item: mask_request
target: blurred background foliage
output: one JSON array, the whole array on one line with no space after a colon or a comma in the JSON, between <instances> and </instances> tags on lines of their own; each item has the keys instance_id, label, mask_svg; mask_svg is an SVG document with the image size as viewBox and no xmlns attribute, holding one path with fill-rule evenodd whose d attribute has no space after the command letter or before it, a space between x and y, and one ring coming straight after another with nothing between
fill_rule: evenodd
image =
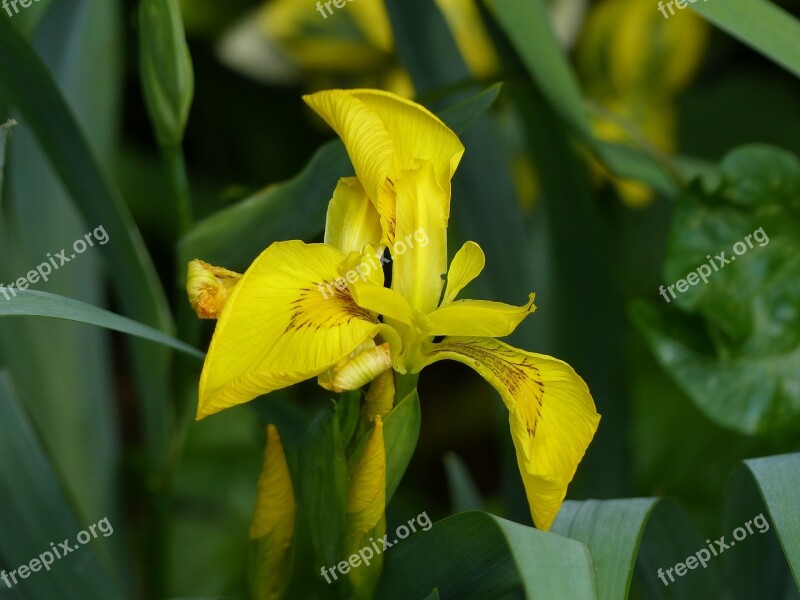
<instances>
[{"instance_id":1,"label":"blurred background foliage","mask_svg":"<svg viewBox=\"0 0 800 600\"><path fill-rule=\"evenodd\" d=\"M414 98L439 113L486 90L493 108L460 125L467 152L453 184L452 248L472 239L484 248L490 268L469 290L472 297L516 302L536 290L538 312L514 335L513 344L569 361L588 383L604 420L571 488L570 497L581 500L664 496L677 501L689 515L654 517L653 529L697 528L699 543L682 542L685 555L725 532L722 515L738 514L730 496L746 498L729 478L742 460L800 451L799 317L800 119L798 1L782 0L777 16L760 0L730 2L745 18L737 23L716 0L664 19L655 3L633 0L475 3L469 0L354 0L324 19L310 0L184 0L180 3L193 69L194 90L180 157L157 141L144 97L139 52L142 16L134 0L53 0L1 18L0 120L13 116L20 125L0 132L0 150L8 146L3 169L0 281L11 281L101 223L111 231L111 245L122 244L134 222L139 230L123 257L93 249L37 289L105 307L204 348L213 328L191 321L182 290L184 262L195 257L242 271L268 243L283 239L321 240L327 201L337 178L353 171L331 134L300 100L303 93L334 87L379 87ZM78 596L73 588L60 597L113 597L122 588L132 597L245 596L249 527L268 423L276 424L289 454L297 453L304 430L329 395L309 382L198 423L191 422L199 362L88 325L34 317L0 319L2 473L2 528L30 541L22 545L0 542L0 567L12 568L42 551L34 542L75 535L79 526L109 516L117 531L92 554L93 568L108 570L114 589L94 578ZM421 380L422 431L415 456L387 514L392 524L426 511L435 519L475 507L530 526L530 518L497 394L463 365L438 363ZM713 597L726 577L735 594L737 571L756 571L752 564L711 568L677 595L653 585L655 567L668 565L661 542L644 538L638 560L656 560L633 584L640 597ZM657 293L760 226L771 241L668 306ZM53 77L71 112L58 113L33 62L10 38L11 26L30 43ZM444 554L424 540L395 551L385 579L404 579L404 557ZM65 519L40 519L39 480L60 491ZM40 574L26 593L0 589L0 598L47 598L53 590ZM195 224L187 227L176 201L185 167ZM99 168L69 166L85 138ZM784 563L774 579L787 598L796 598ZM761 16L782 20L781 29L743 27ZM30 486L21 461L35 453ZM490 522L471 517L470 527L494 531ZM108 209L121 196L124 208Z\"/></svg>"}]
</instances>

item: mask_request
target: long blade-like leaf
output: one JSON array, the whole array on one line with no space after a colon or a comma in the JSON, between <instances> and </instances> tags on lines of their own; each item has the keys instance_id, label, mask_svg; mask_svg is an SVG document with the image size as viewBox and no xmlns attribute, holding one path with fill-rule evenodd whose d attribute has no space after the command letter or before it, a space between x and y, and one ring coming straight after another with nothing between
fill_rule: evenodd
<instances>
[{"instance_id":1,"label":"long blade-like leaf","mask_svg":"<svg viewBox=\"0 0 800 600\"><path fill-rule=\"evenodd\" d=\"M155 342L194 357L202 359L204 356L202 352L156 329L103 309L72 299L50 293L27 290L13 290L9 288L0 288L0 292L8 296L9 300L0 297L0 316L36 316L62 319L84 323L101 327Z\"/></svg>"}]
</instances>

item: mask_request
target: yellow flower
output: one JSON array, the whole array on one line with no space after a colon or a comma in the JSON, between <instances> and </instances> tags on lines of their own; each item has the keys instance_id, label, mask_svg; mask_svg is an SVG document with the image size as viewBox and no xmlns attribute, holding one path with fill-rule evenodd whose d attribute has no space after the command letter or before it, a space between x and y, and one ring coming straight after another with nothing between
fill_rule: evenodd
<instances>
[{"instance_id":1,"label":"yellow flower","mask_svg":"<svg viewBox=\"0 0 800 600\"><path fill-rule=\"evenodd\" d=\"M247 270L225 305L209 350L200 383L198 418L316 376L328 387L335 380L339 389L362 386L391 368L400 373L417 373L436 360L453 359L473 368L498 390L509 412L511 435L535 524L548 530L565 496L567 487L600 421L585 382L567 364L550 357L513 348L495 339L509 335L534 308L532 295L521 307L487 301L457 299L458 293L482 271L486 259L478 244L466 242L447 266L447 229L450 207L450 181L465 150L455 134L427 109L385 92L366 90L333 90L306 97L306 101L342 137L358 178L340 180L330 203L324 243L278 242L266 249ZM381 262L386 247L392 259L392 288L385 288Z\"/></svg>"},{"instance_id":2,"label":"yellow flower","mask_svg":"<svg viewBox=\"0 0 800 600\"><path fill-rule=\"evenodd\" d=\"M700 65L708 38L708 27L702 18L690 11L682 11L667 21L658 10L639 0L605 0L595 6L587 19L576 53L578 69L588 96L612 114L596 117L593 124L595 134L602 139L612 142L629 144L635 141L620 124L620 120L635 129L659 151L669 154L677 149L677 130L675 112L675 97L687 87ZM620 196L630 206L642 206L652 201L653 192L646 186L638 182L611 178ZM602 168L594 164L595 172L604 172Z\"/></svg>"}]
</instances>

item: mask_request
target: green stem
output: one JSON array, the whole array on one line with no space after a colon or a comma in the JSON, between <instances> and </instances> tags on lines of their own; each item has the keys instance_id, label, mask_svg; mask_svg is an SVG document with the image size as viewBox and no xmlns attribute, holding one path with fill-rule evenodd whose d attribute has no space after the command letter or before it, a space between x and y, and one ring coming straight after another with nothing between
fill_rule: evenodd
<instances>
[{"instance_id":1,"label":"green stem","mask_svg":"<svg viewBox=\"0 0 800 600\"><path fill-rule=\"evenodd\" d=\"M178 237L184 236L194 225L194 219L187 173L182 146L178 144L175 145L163 145L161 149L165 165L167 169L170 184L174 203Z\"/></svg>"}]
</instances>

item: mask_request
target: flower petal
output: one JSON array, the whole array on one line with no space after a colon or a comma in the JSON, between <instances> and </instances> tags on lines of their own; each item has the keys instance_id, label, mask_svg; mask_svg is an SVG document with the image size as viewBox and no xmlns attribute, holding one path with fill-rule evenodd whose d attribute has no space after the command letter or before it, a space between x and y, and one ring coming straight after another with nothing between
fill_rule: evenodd
<instances>
[{"instance_id":1,"label":"flower petal","mask_svg":"<svg viewBox=\"0 0 800 600\"><path fill-rule=\"evenodd\" d=\"M426 364L445 359L457 360L473 368L499 392L510 413L510 426L518 463L534 522L539 529L549 529L565 497L567 488L597 428L600 419L587 386L568 364L551 357L519 350L493 339L481 338L446 338L429 350Z\"/></svg>"},{"instance_id":2,"label":"flower petal","mask_svg":"<svg viewBox=\"0 0 800 600\"><path fill-rule=\"evenodd\" d=\"M340 178L328 207L324 242L340 249L343 253L348 254L353 251L361 253L367 245L379 246L382 235L381 226L378 214L364 189L356 177Z\"/></svg>"},{"instance_id":3,"label":"flower petal","mask_svg":"<svg viewBox=\"0 0 800 600\"><path fill-rule=\"evenodd\" d=\"M423 160L415 169L405 171L395 185L397 206L396 235L391 251L394 263L392 273L392 288L407 299L412 308L426 314L434 311L439 304L444 283L443 278L447 268L447 227L449 215L449 184L446 190L437 183L432 163Z\"/></svg>"},{"instance_id":4,"label":"flower petal","mask_svg":"<svg viewBox=\"0 0 800 600\"><path fill-rule=\"evenodd\" d=\"M274 243L256 259L234 289L223 310L208 352L200 382L198 418L202 418L225 408L248 401L258 396L316 376L336 363L384 327L373 314L357 305L345 286L335 287L339 267L345 259L340 250L328 245L290 241Z\"/></svg>"},{"instance_id":5,"label":"flower petal","mask_svg":"<svg viewBox=\"0 0 800 600\"><path fill-rule=\"evenodd\" d=\"M503 337L511 334L526 317L535 310L534 300L535 294L531 293L527 304L520 306L515 306L499 302L476 300L462 300L454 302L437 310L429 315L430 335L436 335L490 337Z\"/></svg>"},{"instance_id":6,"label":"flower petal","mask_svg":"<svg viewBox=\"0 0 800 600\"><path fill-rule=\"evenodd\" d=\"M463 146L456 135L434 115L422 106L390 93L376 90L329 90L303 97L307 104L325 120L343 140L358 177L381 216L385 243L390 244L394 242L395 198L394 186L403 171L414 168L417 160L426 160L432 163L440 186L449 192L449 183L464 152Z\"/></svg>"},{"instance_id":7,"label":"flower petal","mask_svg":"<svg viewBox=\"0 0 800 600\"><path fill-rule=\"evenodd\" d=\"M441 305L445 306L453 302L460 291L465 287L481 273L485 265L485 256L480 246L476 243L468 240L458 251L454 257L448 270L446 287L444 296Z\"/></svg>"}]
</instances>

